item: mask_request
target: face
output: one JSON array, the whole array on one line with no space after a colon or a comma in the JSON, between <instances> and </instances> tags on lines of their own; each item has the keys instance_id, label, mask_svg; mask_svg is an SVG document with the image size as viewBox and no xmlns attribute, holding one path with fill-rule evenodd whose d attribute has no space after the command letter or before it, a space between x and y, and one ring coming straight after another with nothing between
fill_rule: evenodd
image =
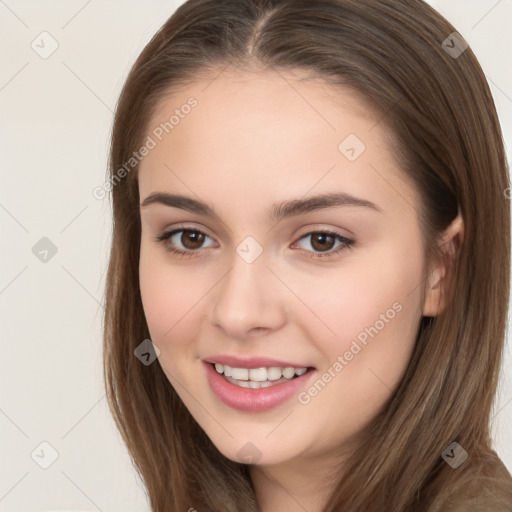
<instances>
[{"instance_id":1,"label":"face","mask_svg":"<svg viewBox=\"0 0 512 512\"><path fill-rule=\"evenodd\" d=\"M427 307L423 283L425 265L418 214L419 198L395 159L381 115L354 93L316 80L298 81L299 74L266 72L223 74L196 82L161 101L149 125L147 136L155 143L139 166L141 210L140 284L144 310L153 343L160 349L158 363L190 412L220 451L229 459L262 465L294 463L341 453L356 446L359 431L379 412L399 384L410 359L421 317Z\"/></svg>"}]
</instances>

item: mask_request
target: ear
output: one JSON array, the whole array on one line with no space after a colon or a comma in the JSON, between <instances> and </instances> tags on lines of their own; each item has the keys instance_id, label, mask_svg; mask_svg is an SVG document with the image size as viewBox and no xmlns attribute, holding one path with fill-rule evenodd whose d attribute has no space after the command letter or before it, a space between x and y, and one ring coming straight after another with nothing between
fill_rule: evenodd
<instances>
[{"instance_id":1,"label":"ear","mask_svg":"<svg viewBox=\"0 0 512 512\"><path fill-rule=\"evenodd\" d=\"M426 283L423 311L423 316L432 317L436 316L446 308L446 290L447 278L451 272L459 251L464 235L464 224L460 212L459 213L442 235L439 241L440 248L444 256L441 261L436 262L430 270Z\"/></svg>"}]
</instances>

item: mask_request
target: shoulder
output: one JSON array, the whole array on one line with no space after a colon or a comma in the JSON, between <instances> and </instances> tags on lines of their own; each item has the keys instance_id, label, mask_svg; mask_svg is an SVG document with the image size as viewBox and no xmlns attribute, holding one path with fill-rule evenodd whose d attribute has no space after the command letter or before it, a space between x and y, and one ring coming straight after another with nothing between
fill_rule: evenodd
<instances>
[{"instance_id":1,"label":"shoulder","mask_svg":"<svg viewBox=\"0 0 512 512\"><path fill-rule=\"evenodd\" d=\"M443 504L438 508L439 512L512 512L512 476L495 451L488 449L473 457L470 463L460 475ZM459 471L460 467L453 471Z\"/></svg>"}]
</instances>

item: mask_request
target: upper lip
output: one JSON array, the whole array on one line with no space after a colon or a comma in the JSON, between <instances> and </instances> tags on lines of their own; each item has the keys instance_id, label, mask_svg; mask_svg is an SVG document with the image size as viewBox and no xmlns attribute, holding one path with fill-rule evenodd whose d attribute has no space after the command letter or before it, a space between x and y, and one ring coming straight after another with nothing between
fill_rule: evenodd
<instances>
[{"instance_id":1,"label":"upper lip","mask_svg":"<svg viewBox=\"0 0 512 512\"><path fill-rule=\"evenodd\" d=\"M308 368L309 365L274 359L269 357L253 357L241 358L236 356L226 355L214 355L203 359L204 362L211 363L218 363L230 366L236 368L244 368L251 369L265 367L280 367L284 368L288 367L299 368Z\"/></svg>"}]
</instances>

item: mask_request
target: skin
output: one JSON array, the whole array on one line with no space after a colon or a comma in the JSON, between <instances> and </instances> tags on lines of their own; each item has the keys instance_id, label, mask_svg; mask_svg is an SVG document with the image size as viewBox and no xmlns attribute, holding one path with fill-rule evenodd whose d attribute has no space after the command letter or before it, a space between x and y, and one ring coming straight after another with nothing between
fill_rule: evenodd
<instances>
[{"instance_id":1,"label":"skin","mask_svg":"<svg viewBox=\"0 0 512 512\"><path fill-rule=\"evenodd\" d=\"M141 206L140 284L143 304L152 340L161 351L158 362L194 418L225 457L238 461L238 451L249 442L258 448L261 458L250 469L261 512L306 510L320 511L334 482L332 467L338 463L338 475L345 455L357 448L358 432L376 416L400 382L410 360L421 315L433 316L443 307L439 284L447 270L440 266L428 266L422 251L422 237L418 218L419 196L395 159L382 116L355 93L315 79L299 81L299 72L252 71L214 73L163 99L149 124L148 134L193 95L199 104L142 160L139 171L140 202L155 192L178 194L203 201L216 211L215 218L160 204ZM305 405L294 398L267 412L243 412L228 407L211 391L200 359L216 354L272 357L314 367L318 379L349 349L353 340L397 302L402 308L332 380ZM321 209L277 221L267 219L272 205L332 192L344 192L374 203L378 209L347 205ZM187 249L179 235L162 243L156 237L185 223L185 228L206 233L205 244L197 255L178 257L167 248ZM353 245L327 258L308 235L323 228L355 241ZM367 148L355 161L349 161L337 146L350 134L356 134ZM235 250L248 235L255 239L264 252L250 265ZM444 242L462 233L460 218L446 231ZM341 245L336 241L331 253Z\"/></svg>"}]
</instances>

